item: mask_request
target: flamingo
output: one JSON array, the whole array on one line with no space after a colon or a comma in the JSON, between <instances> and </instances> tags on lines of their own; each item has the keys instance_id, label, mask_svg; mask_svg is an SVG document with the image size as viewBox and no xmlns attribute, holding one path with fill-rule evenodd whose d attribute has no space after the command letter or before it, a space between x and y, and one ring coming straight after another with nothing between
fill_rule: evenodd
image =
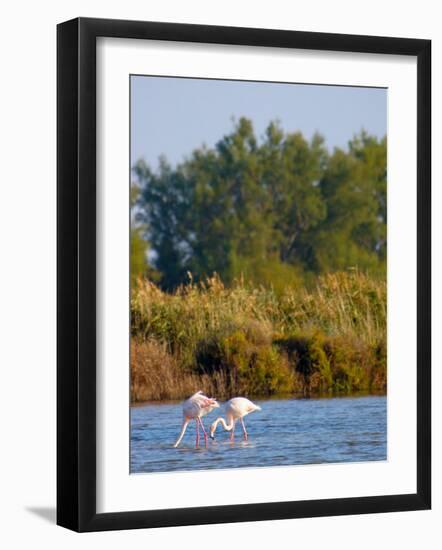
<instances>
[{"instance_id":1,"label":"flamingo","mask_svg":"<svg viewBox=\"0 0 442 550\"><path fill-rule=\"evenodd\" d=\"M213 398L209 398L202 393L202 391L198 391L183 403L183 422L180 434L174 446L176 448L180 444L188 425L191 420L196 420L196 447L199 447L199 425L202 428L206 446L208 441L207 434L201 419L201 417L209 413L214 409L220 406L218 402Z\"/></svg>"},{"instance_id":2,"label":"flamingo","mask_svg":"<svg viewBox=\"0 0 442 550\"><path fill-rule=\"evenodd\" d=\"M237 397L229 400L226 404L226 417L228 422L226 422L223 417L218 417L211 426L210 431L210 435L211 439L215 439L215 430L220 422L226 431L231 431L230 440L234 441L234 433L235 423L240 419L244 435L244 440L248 440L248 435L244 424L243 417L252 412L262 410L259 406L247 399L242 397Z\"/></svg>"}]
</instances>

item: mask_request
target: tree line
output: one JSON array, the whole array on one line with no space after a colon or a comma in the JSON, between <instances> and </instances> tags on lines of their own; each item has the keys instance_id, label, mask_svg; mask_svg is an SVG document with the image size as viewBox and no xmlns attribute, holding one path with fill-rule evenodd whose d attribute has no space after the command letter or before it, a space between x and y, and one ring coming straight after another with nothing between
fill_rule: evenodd
<instances>
[{"instance_id":1,"label":"tree line","mask_svg":"<svg viewBox=\"0 0 442 550\"><path fill-rule=\"evenodd\" d=\"M131 273L134 278L144 274L168 292L189 281L189 273L195 281L201 281L217 273L226 285L241 277L256 285L271 286L277 291L294 284L307 284L321 274L357 267L375 277L384 277L386 272L386 224L387 218L386 195L387 162L386 137L379 139L362 132L351 139L346 150L336 148L329 153L323 138L317 133L309 141L299 132L286 133L277 122L270 122L261 140L256 137L251 120L242 117L235 125L231 133L225 136L212 148L203 146L193 151L189 157L174 167L162 156L157 171L153 171L144 160L139 160L133 168L135 178L132 187Z\"/></svg>"}]
</instances>

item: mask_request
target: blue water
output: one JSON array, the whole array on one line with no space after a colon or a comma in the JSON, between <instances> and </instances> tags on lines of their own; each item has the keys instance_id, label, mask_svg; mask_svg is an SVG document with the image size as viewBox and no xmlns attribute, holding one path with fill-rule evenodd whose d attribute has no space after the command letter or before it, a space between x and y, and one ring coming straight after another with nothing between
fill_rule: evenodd
<instances>
[{"instance_id":1,"label":"blue water","mask_svg":"<svg viewBox=\"0 0 442 550\"><path fill-rule=\"evenodd\" d=\"M236 425L234 443L229 442L229 433L218 427L215 441L210 440L207 449L201 436L200 448L195 448L195 423L190 424L179 447L175 449L173 445L180 431L182 420L181 403L144 404L131 407L131 473L162 472L211 469L348 462L375 461L387 460L386 396L366 396L322 399L291 399L253 400L263 408L247 416L245 422L249 437L248 441L243 441L240 423ZM206 430L219 414L224 412L222 406L203 418Z\"/></svg>"}]
</instances>

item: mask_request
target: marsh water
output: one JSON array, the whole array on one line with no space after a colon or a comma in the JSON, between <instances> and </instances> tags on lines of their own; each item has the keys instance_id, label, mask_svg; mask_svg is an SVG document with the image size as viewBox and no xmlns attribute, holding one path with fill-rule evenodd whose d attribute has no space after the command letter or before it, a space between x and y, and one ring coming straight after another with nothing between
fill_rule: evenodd
<instances>
[{"instance_id":1,"label":"marsh water","mask_svg":"<svg viewBox=\"0 0 442 550\"><path fill-rule=\"evenodd\" d=\"M215 441L209 439L208 448L204 444L204 438L201 438L199 449L195 447L195 422L190 424L179 447L175 449L173 445L180 431L182 420L182 408L180 403L150 403L133 406L131 410L131 473L164 472L208 469L329 463L372 461L381 461L387 459L387 404L385 396L365 396L315 399L291 399L253 400L263 409L244 418L249 436L248 442L243 440L241 426L237 424L234 443L229 440L230 434L219 427ZM222 406L202 419L207 430L215 418L224 411Z\"/></svg>"}]
</instances>

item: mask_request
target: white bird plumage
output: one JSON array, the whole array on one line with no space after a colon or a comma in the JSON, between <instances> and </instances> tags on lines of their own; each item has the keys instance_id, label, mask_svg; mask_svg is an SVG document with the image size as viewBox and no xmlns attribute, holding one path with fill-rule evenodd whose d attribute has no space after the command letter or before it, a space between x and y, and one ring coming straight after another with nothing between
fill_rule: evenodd
<instances>
[{"instance_id":1,"label":"white bird plumage","mask_svg":"<svg viewBox=\"0 0 442 550\"><path fill-rule=\"evenodd\" d=\"M174 445L175 449L179 445L190 421L195 420L196 422L196 446L199 447L199 427L201 426L204 436L206 447L207 445L207 433L202 422L201 418L220 406L219 404L215 399L205 396L202 391L198 391L183 403L183 422L180 434Z\"/></svg>"},{"instance_id":2,"label":"white bird plumage","mask_svg":"<svg viewBox=\"0 0 442 550\"><path fill-rule=\"evenodd\" d=\"M226 417L227 423L223 417L218 417L211 426L210 433L210 438L215 439L214 435L218 424L221 424L225 430L231 432L230 438L232 442L234 438L234 430L236 422L239 420L243 430L245 440L247 440L248 436L244 423L243 417L252 412L261 410L261 408L248 399L243 397L236 397L229 400L226 404Z\"/></svg>"}]
</instances>

